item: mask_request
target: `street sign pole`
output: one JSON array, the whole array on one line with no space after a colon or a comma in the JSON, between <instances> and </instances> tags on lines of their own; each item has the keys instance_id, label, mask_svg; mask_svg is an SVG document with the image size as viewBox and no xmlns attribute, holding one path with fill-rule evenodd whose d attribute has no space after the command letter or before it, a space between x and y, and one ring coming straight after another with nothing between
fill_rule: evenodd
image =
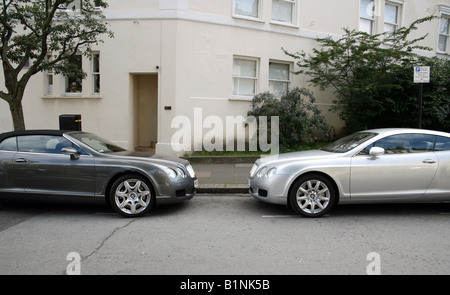
<instances>
[{"instance_id":1,"label":"street sign pole","mask_svg":"<svg viewBox=\"0 0 450 295\"><path fill-rule=\"evenodd\" d=\"M430 81L430 68L428 65L427 67L421 66L415 66L414 69L414 83L415 83L419 84L418 105L418 128L421 129L422 127L422 122L423 102L423 84L425 83L429 83Z\"/></svg>"},{"instance_id":2,"label":"street sign pole","mask_svg":"<svg viewBox=\"0 0 450 295\"><path fill-rule=\"evenodd\" d=\"M421 129L422 129L422 118L423 100L423 83L420 83L419 85L419 89L418 106L418 110L419 108L418 115L418 128Z\"/></svg>"}]
</instances>

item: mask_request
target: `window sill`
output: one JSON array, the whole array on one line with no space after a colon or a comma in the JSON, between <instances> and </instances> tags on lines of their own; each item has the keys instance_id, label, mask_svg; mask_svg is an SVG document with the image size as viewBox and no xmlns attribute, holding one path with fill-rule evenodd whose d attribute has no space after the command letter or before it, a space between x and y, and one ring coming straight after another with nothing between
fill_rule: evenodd
<instances>
[{"instance_id":1,"label":"window sill","mask_svg":"<svg viewBox=\"0 0 450 295\"><path fill-rule=\"evenodd\" d=\"M291 24L293 23L282 22L274 20L272 20L271 19L270 24L275 25L291 28L295 29L299 29L300 27L297 25Z\"/></svg>"},{"instance_id":2,"label":"window sill","mask_svg":"<svg viewBox=\"0 0 450 295\"><path fill-rule=\"evenodd\" d=\"M249 17L246 16L233 14L232 17L235 19L251 21L259 23L264 23L264 21L259 18Z\"/></svg>"},{"instance_id":3,"label":"window sill","mask_svg":"<svg viewBox=\"0 0 450 295\"><path fill-rule=\"evenodd\" d=\"M449 56L450 56L450 53L448 52L436 51L436 54L440 55Z\"/></svg>"},{"instance_id":4,"label":"window sill","mask_svg":"<svg viewBox=\"0 0 450 295\"><path fill-rule=\"evenodd\" d=\"M250 102L252 101L254 96L244 96L234 95L230 98L228 99L231 101L243 101Z\"/></svg>"},{"instance_id":5,"label":"window sill","mask_svg":"<svg viewBox=\"0 0 450 295\"><path fill-rule=\"evenodd\" d=\"M103 97L100 95L83 96L81 95L71 95L53 96L45 95L41 98L44 99L100 99Z\"/></svg>"}]
</instances>

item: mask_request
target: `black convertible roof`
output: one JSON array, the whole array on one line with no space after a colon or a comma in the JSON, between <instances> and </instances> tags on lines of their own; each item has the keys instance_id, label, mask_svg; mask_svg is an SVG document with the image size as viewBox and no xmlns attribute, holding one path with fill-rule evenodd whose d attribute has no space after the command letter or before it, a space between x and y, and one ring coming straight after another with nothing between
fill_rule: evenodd
<instances>
[{"instance_id":1,"label":"black convertible roof","mask_svg":"<svg viewBox=\"0 0 450 295\"><path fill-rule=\"evenodd\" d=\"M8 132L0 134L0 141L1 143L4 139L16 136L29 135L46 135L57 136L61 136L65 133L67 133L71 131L59 130L23 130L21 131L16 131Z\"/></svg>"}]
</instances>

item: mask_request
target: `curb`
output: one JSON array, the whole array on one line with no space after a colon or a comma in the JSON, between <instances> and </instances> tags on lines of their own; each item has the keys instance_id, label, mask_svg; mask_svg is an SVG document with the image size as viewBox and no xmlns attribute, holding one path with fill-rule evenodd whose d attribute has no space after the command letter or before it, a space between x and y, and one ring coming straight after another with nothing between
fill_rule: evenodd
<instances>
[{"instance_id":1,"label":"curb","mask_svg":"<svg viewBox=\"0 0 450 295\"><path fill-rule=\"evenodd\" d=\"M188 160L192 164L253 164L261 156L192 156L182 158ZM249 189L248 185L244 184L202 184L200 183L196 190L198 194L249 194Z\"/></svg>"}]
</instances>

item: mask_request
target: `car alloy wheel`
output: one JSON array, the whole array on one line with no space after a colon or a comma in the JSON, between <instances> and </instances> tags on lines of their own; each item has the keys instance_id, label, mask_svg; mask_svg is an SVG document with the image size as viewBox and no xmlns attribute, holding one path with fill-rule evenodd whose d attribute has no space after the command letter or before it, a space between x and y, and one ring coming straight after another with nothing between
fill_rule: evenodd
<instances>
[{"instance_id":1,"label":"car alloy wheel","mask_svg":"<svg viewBox=\"0 0 450 295\"><path fill-rule=\"evenodd\" d=\"M323 215L329 211L333 206L335 201L336 195L333 185L328 179L320 175L306 175L306 176L299 178L294 184L289 197L292 208L299 214L309 217L318 217Z\"/></svg>"},{"instance_id":2,"label":"car alloy wheel","mask_svg":"<svg viewBox=\"0 0 450 295\"><path fill-rule=\"evenodd\" d=\"M154 199L152 191L147 181L136 175L125 175L115 181L112 187L110 197L111 204L116 211L123 216L130 217L137 217L142 215L149 211L153 207Z\"/></svg>"}]
</instances>

